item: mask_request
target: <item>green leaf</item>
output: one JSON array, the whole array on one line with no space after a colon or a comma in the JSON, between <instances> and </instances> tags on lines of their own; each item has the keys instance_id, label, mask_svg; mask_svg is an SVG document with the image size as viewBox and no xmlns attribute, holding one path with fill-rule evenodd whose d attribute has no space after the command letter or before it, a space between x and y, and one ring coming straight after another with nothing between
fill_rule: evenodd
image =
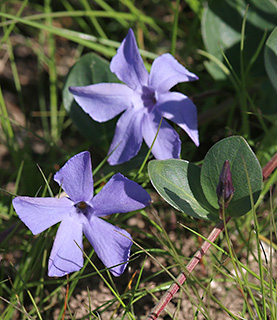
<instances>
[{"instance_id":1,"label":"green leaf","mask_svg":"<svg viewBox=\"0 0 277 320\"><path fill-rule=\"evenodd\" d=\"M240 39L240 29L231 26L239 25L239 21L240 17L234 12L230 14L234 20L232 24L227 22L230 18L225 17L228 6L224 1L209 1L208 6L204 11L202 21L202 35L205 46L208 52L217 58L221 61L223 61L222 54L220 48L221 47L223 51L227 50L233 47L239 43ZM205 63L205 65L210 74L216 79L221 80L226 78L226 76L220 68L214 63L214 62L210 61ZM231 13L234 10L230 10Z\"/></svg>"},{"instance_id":2,"label":"green leaf","mask_svg":"<svg viewBox=\"0 0 277 320\"><path fill-rule=\"evenodd\" d=\"M222 140L213 146L206 155L201 170L200 182L205 196L211 206L218 208L216 189L219 179L219 175L225 160L229 160L232 177L233 185L235 188L235 192L226 212L230 215L236 217L246 214L251 208L251 193L252 193L254 204L258 200L262 187L262 170L258 161L255 155L247 143L242 137L234 136ZM251 187L249 191L249 182Z\"/></svg>"},{"instance_id":3,"label":"green leaf","mask_svg":"<svg viewBox=\"0 0 277 320\"><path fill-rule=\"evenodd\" d=\"M221 47L236 72L240 72L240 48L242 21L248 4L249 4L246 23L244 54L245 61L249 62L256 51L259 43L263 37L264 31L273 29L276 25L277 6L276 3L270 0L220 0L210 0L203 14L201 27L203 40L207 51L222 62L223 59ZM212 77L219 80L226 79L226 75L222 71L214 62L210 61L205 64ZM262 61L262 56L259 56L254 66L253 71L259 75L265 73Z\"/></svg>"},{"instance_id":4,"label":"green leaf","mask_svg":"<svg viewBox=\"0 0 277 320\"><path fill-rule=\"evenodd\" d=\"M114 132L116 118L106 123L99 123L95 121L87 114L83 110L75 101L72 94L68 90L68 86L82 86L104 82L119 82L116 76L109 70L109 62L93 53L89 53L81 57L77 63L72 67L67 76L63 90L63 102L66 110L81 133L87 138L92 141L95 146L108 148Z\"/></svg>"},{"instance_id":5,"label":"green leaf","mask_svg":"<svg viewBox=\"0 0 277 320\"><path fill-rule=\"evenodd\" d=\"M186 214L196 218L200 218L210 220L218 220L218 214L216 209L209 205L203 193L200 183L200 168L193 164L183 160L175 159L171 159L167 160L153 160L148 163L148 171L151 182L158 193L172 206L176 209Z\"/></svg>"},{"instance_id":6,"label":"green leaf","mask_svg":"<svg viewBox=\"0 0 277 320\"><path fill-rule=\"evenodd\" d=\"M272 84L276 91L277 91L277 27L275 27L275 28L270 35L266 43L265 48L264 54L265 64L266 71L270 79Z\"/></svg>"}]
</instances>

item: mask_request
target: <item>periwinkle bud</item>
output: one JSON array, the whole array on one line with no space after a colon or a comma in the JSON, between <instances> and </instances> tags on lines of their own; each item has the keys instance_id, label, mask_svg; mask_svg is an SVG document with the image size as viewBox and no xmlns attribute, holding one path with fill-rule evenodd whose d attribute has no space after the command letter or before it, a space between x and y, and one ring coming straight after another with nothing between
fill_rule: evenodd
<instances>
[{"instance_id":1,"label":"periwinkle bud","mask_svg":"<svg viewBox=\"0 0 277 320\"><path fill-rule=\"evenodd\" d=\"M218 198L218 203L221 209L226 209L228 206L233 196L235 189L232 183L232 177L230 169L230 165L228 160L225 160L219 177L219 182L216 189L217 194Z\"/></svg>"}]
</instances>

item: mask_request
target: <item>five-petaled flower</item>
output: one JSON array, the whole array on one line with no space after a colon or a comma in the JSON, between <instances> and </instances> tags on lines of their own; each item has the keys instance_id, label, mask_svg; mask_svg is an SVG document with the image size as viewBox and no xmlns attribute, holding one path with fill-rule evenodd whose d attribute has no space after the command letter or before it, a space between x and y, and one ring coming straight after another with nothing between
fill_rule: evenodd
<instances>
[{"instance_id":1,"label":"five-petaled flower","mask_svg":"<svg viewBox=\"0 0 277 320\"><path fill-rule=\"evenodd\" d=\"M109 120L126 110L117 123L113 140L110 147L108 161L112 166L129 160L137 154L144 139L149 148L153 142L162 117L170 120L185 130L195 144L199 145L197 125L197 111L195 106L189 98L181 93L168 91L179 82L198 80L197 76L190 72L184 67L170 54L163 54L154 60L150 74L148 74L139 52L133 31L130 29L111 62L110 69L125 84L117 83L103 83L80 87L70 87L70 91L81 108L92 117L95 121L104 122ZM179 158L181 147L181 142L178 134L164 119L152 149L153 156L158 159Z\"/></svg>"},{"instance_id":2,"label":"five-petaled flower","mask_svg":"<svg viewBox=\"0 0 277 320\"><path fill-rule=\"evenodd\" d=\"M61 221L49 259L48 276L62 276L81 269L83 265L82 240L83 232L106 267L110 268L111 273L116 276L121 275L125 269L129 256L132 243L131 236L125 231L105 221L101 217L111 214L128 212L141 209L150 204L151 199L149 195L141 186L118 173L114 175L98 194L93 197L94 189L90 153L86 151L73 156L55 175L54 179L65 191L68 197L54 198L34 198L21 196L14 198L13 205L19 217L34 234L38 234L57 223Z\"/></svg>"}]
</instances>

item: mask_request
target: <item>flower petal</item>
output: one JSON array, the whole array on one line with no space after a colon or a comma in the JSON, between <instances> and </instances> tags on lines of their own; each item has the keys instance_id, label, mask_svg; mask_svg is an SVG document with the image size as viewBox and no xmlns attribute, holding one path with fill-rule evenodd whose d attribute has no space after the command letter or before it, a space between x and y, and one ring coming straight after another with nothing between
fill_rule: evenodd
<instances>
[{"instance_id":1,"label":"flower petal","mask_svg":"<svg viewBox=\"0 0 277 320\"><path fill-rule=\"evenodd\" d=\"M92 169L90 153L86 151L78 154L69 159L61 169L54 175L54 179L63 189L71 199L75 203L82 201L89 202L93 196L93 184Z\"/></svg>"},{"instance_id":2,"label":"flower petal","mask_svg":"<svg viewBox=\"0 0 277 320\"><path fill-rule=\"evenodd\" d=\"M131 96L133 91L127 86L123 84L115 83L102 83L80 87L70 87L69 90L73 94L74 98L84 111L90 115L95 121L102 122L108 121L116 116L127 108L131 106Z\"/></svg>"},{"instance_id":3,"label":"flower petal","mask_svg":"<svg viewBox=\"0 0 277 320\"><path fill-rule=\"evenodd\" d=\"M130 249L132 245L131 237L126 231L107 222L97 217L93 217L89 224L84 225L84 233L91 244L93 246L96 253L105 266L108 268L119 264L128 261L130 253ZM124 271L127 265L127 263L114 267L109 271L115 276L120 276Z\"/></svg>"},{"instance_id":4,"label":"flower petal","mask_svg":"<svg viewBox=\"0 0 277 320\"><path fill-rule=\"evenodd\" d=\"M117 51L117 53L112 59L110 65L110 70L123 82L127 84L130 88L135 89L142 86L146 86L148 83L148 79L149 75L145 67L142 59L139 52L134 34L130 28L126 37L125 37Z\"/></svg>"},{"instance_id":5,"label":"flower petal","mask_svg":"<svg viewBox=\"0 0 277 320\"><path fill-rule=\"evenodd\" d=\"M60 277L72 272L80 270L83 266L83 254L80 248L83 248L82 241L82 224L76 222L76 219L69 217L61 222L55 238L53 247L50 256L48 266L48 275L51 277ZM75 244L78 243L79 247Z\"/></svg>"},{"instance_id":6,"label":"flower petal","mask_svg":"<svg viewBox=\"0 0 277 320\"><path fill-rule=\"evenodd\" d=\"M197 126L197 111L196 107L190 99L186 96L180 93L174 92L170 92L162 94L158 97L157 109L163 117L172 121L181 127L189 136L196 145L199 146L199 142Z\"/></svg>"},{"instance_id":7,"label":"flower petal","mask_svg":"<svg viewBox=\"0 0 277 320\"><path fill-rule=\"evenodd\" d=\"M127 161L133 157L137 154L140 148L142 143L142 139L141 122L144 115L140 110L136 110L132 108L126 111L120 118L117 123L114 136L109 151L109 155L112 151L112 153L108 159L109 165L116 165Z\"/></svg>"},{"instance_id":8,"label":"flower petal","mask_svg":"<svg viewBox=\"0 0 277 320\"><path fill-rule=\"evenodd\" d=\"M165 92L169 90L178 83L183 82L198 80L198 77L194 74L190 72L175 59L171 54L167 53L162 55L155 59L152 65L150 73L149 81L149 85L159 92Z\"/></svg>"},{"instance_id":9,"label":"flower petal","mask_svg":"<svg viewBox=\"0 0 277 320\"><path fill-rule=\"evenodd\" d=\"M162 160L172 158L179 158L180 154L181 146L181 142L179 136L175 130L163 119L157 138L154 144L152 149L152 153L156 159ZM154 110L146 115L143 121L142 131L143 133L143 137L145 141L149 148L150 148L153 142L159 126L161 119L159 113Z\"/></svg>"},{"instance_id":10,"label":"flower petal","mask_svg":"<svg viewBox=\"0 0 277 320\"><path fill-rule=\"evenodd\" d=\"M13 199L13 205L18 216L31 231L35 235L40 233L59 222L68 216L70 209L73 205L71 200L65 197L59 198L43 198L21 197L17 197Z\"/></svg>"},{"instance_id":11,"label":"flower petal","mask_svg":"<svg viewBox=\"0 0 277 320\"><path fill-rule=\"evenodd\" d=\"M128 179L121 174L119 172L113 176L98 194L93 198L91 203L93 207L94 211L94 215L99 217L104 216L111 214L118 213L124 213L132 211L141 209L150 204L151 198L147 192L138 184Z\"/></svg>"}]
</instances>

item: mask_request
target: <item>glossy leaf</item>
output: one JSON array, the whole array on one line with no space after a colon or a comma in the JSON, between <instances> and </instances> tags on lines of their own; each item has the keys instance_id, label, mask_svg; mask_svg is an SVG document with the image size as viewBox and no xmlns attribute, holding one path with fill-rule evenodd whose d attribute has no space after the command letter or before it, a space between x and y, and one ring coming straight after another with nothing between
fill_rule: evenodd
<instances>
[{"instance_id":1,"label":"glossy leaf","mask_svg":"<svg viewBox=\"0 0 277 320\"><path fill-rule=\"evenodd\" d=\"M234 69L240 73L240 46L242 22L248 3L249 6L246 18L246 25L244 51L245 62L249 62L256 51L259 43L263 36L264 30L271 30L276 26L277 6L275 2L270 0L220 0L210 0L204 11L202 21L202 36L207 51L221 61L224 61L221 50L222 49L226 55ZM226 75L215 63L210 61L205 64L209 72L216 79L225 79ZM264 74L262 56L261 54L252 70L256 74Z\"/></svg>"},{"instance_id":2,"label":"glossy leaf","mask_svg":"<svg viewBox=\"0 0 277 320\"><path fill-rule=\"evenodd\" d=\"M72 94L68 90L68 86L82 86L104 82L119 82L116 76L110 71L109 62L93 53L89 53L81 57L75 65L70 70L63 89L63 102L66 110L81 133L87 138L92 141L94 145L108 148L114 133L115 124L117 119L116 118L105 123L99 123L95 121L87 114L80 107L75 101Z\"/></svg>"},{"instance_id":3,"label":"glossy leaf","mask_svg":"<svg viewBox=\"0 0 277 320\"><path fill-rule=\"evenodd\" d=\"M159 195L164 199L172 206L176 209L192 217L210 220L218 220L218 214L216 209L209 205L203 193L200 183L200 167L186 161L177 159L170 159L168 160L154 160L149 162L148 167L149 176L152 183Z\"/></svg>"},{"instance_id":4,"label":"glossy leaf","mask_svg":"<svg viewBox=\"0 0 277 320\"><path fill-rule=\"evenodd\" d=\"M276 91L277 91L277 26L270 35L266 43L264 54L266 71L270 79L272 84Z\"/></svg>"},{"instance_id":5,"label":"glossy leaf","mask_svg":"<svg viewBox=\"0 0 277 320\"><path fill-rule=\"evenodd\" d=\"M262 187L262 170L258 161L255 155L247 143L242 137L234 136L221 140L210 149L206 155L201 170L201 185L205 196L210 204L217 209L219 208L216 190L220 173L225 160L229 160L232 177L233 185L235 189L234 195L228 207L227 212L229 215L237 217L246 214L251 208L251 194L252 192L254 203L258 200ZM251 187L251 192L249 187L249 182Z\"/></svg>"}]
</instances>

